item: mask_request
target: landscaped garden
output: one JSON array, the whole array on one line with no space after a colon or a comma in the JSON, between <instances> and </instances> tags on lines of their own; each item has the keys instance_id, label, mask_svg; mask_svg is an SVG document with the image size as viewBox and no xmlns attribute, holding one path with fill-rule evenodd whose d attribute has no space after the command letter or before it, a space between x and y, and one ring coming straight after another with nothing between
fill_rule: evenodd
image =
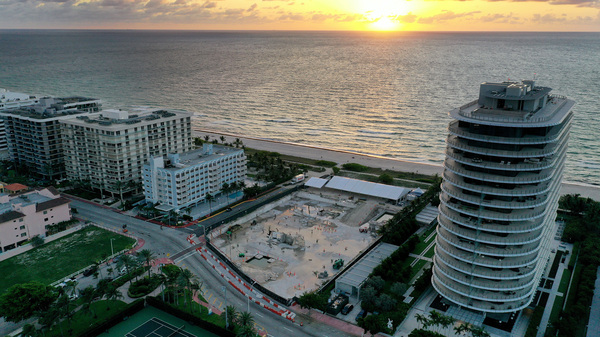
<instances>
[{"instance_id":1,"label":"landscaped garden","mask_svg":"<svg viewBox=\"0 0 600 337\"><path fill-rule=\"evenodd\" d=\"M0 262L0 294L10 287L10 286L35 280L44 284L50 284L75 272L106 258L111 255L111 239L114 253L131 247L136 241L128 237L93 226L89 226L79 231L8 259Z\"/></svg>"}]
</instances>

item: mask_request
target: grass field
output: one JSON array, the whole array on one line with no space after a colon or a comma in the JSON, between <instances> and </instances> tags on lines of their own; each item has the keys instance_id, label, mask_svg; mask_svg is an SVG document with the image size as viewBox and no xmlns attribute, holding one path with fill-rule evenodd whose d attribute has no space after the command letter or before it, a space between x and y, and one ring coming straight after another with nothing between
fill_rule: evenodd
<instances>
[{"instance_id":1,"label":"grass field","mask_svg":"<svg viewBox=\"0 0 600 337\"><path fill-rule=\"evenodd\" d=\"M89 327L95 323L102 322L108 318L115 315L124 309L127 305L126 303L118 300L102 300L91 303L90 312L85 312L81 310L77 311L71 320L70 328L68 322L65 318L59 325L53 326L46 334L47 337L60 336L77 336L86 331ZM61 326L62 328L62 334L61 331Z\"/></svg>"},{"instance_id":2,"label":"grass field","mask_svg":"<svg viewBox=\"0 0 600 337\"><path fill-rule=\"evenodd\" d=\"M130 247L136 242L131 238L93 226L89 226L79 231L6 260L0 262L0 294L13 285L34 280L46 284L50 284L100 260L111 255L111 238L113 245L114 251L117 252Z\"/></svg>"}]
</instances>

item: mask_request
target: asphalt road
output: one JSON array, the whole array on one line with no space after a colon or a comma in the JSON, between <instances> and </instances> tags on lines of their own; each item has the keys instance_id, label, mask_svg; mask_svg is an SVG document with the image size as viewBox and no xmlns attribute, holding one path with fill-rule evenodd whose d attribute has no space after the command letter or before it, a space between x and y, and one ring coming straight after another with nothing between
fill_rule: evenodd
<instances>
[{"instance_id":1,"label":"asphalt road","mask_svg":"<svg viewBox=\"0 0 600 337\"><path fill-rule=\"evenodd\" d=\"M76 208L78 212L77 217L97 223L118 230L122 230L122 225L126 223L130 234L145 240L144 249L148 249L154 252L157 258L172 256L190 246L186 239L190 233L202 234L202 229L190 227L191 228L174 229L165 227L161 231L160 226L137 219L91 204L74 200L71 206ZM250 310L257 324L257 328L264 330L270 336L278 337L283 336L303 336L328 337L346 336L348 335L330 326L318 322L314 322L308 317L300 315L296 317L296 323L291 322L260 307L254 303L250 303ZM248 303L246 298L232 287L205 262L197 252L182 255L175 262L193 272L202 283L204 292L212 294L210 302L223 303L222 310L227 305L234 305L238 311L246 311ZM224 286L227 290L227 300L225 305L225 295L223 291ZM210 223L223 221L220 218L212 219ZM245 208L240 208L231 212L243 212ZM303 326L299 326L299 322L303 322Z\"/></svg>"}]
</instances>

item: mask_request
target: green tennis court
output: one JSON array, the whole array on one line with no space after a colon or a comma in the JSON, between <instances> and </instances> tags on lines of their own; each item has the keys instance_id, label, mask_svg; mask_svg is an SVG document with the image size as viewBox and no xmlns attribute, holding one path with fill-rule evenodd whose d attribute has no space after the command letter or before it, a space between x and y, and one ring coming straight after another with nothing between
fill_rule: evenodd
<instances>
[{"instance_id":1,"label":"green tennis court","mask_svg":"<svg viewBox=\"0 0 600 337\"><path fill-rule=\"evenodd\" d=\"M216 337L218 336L192 324L150 306L143 309L126 320L109 329L109 331L99 336L130 337Z\"/></svg>"}]
</instances>

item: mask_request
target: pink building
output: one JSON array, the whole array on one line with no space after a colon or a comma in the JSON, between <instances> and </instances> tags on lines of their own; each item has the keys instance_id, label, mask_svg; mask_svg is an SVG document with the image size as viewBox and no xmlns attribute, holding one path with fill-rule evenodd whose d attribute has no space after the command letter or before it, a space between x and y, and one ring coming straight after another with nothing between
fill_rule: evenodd
<instances>
[{"instance_id":1,"label":"pink building","mask_svg":"<svg viewBox=\"0 0 600 337\"><path fill-rule=\"evenodd\" d=\"M21 243L26 241L37 235L44 237L46 234L46 226L69 220L71 219L70 200L60 196L57 189L50 187L16 195L10 195L4 194L0 195L0 251L3 252L15 248Z\"/></svg>"}]
</instances>

